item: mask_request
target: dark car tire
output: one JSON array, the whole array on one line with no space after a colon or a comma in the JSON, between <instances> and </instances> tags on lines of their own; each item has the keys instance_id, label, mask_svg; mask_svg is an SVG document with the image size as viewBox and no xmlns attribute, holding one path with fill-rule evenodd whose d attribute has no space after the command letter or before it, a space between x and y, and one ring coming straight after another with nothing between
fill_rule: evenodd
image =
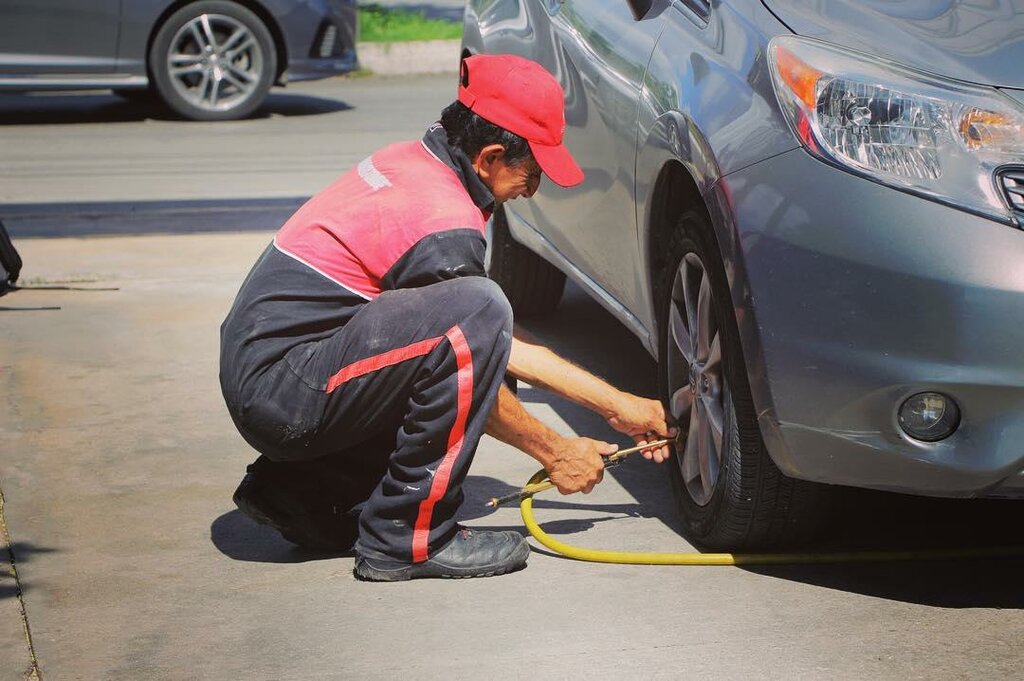
<instances>
[{"instance_id":1,"label":"dark car tire","mask_svg":"<svg viewBox=\"0 0 1024 681\"><path fill-rule=\"evenodd\" d=\"M500 285L517 316L538 315L554 311L563 295L566 275L540 256L514 240L509 230L504 209L499 206L494 212L491 225L491 242L489 247L487 275Z\"/></svg>"},{"instance_id":2,"label":"dark car tire","mask_svg":"<svg viewBox=\"0 0 1024 681\"><path fill-rule=\"evenodd\" d=\"M717 551L760 550L804 543L818 535L828 519L826 487L786 477L772 462L762 439L751 394L724 267L707 218L701 212L691 211L682 214L668 244L670 266L660 282L660 336L659 387L667 409L673 412L683 435L669 470L686 537L703 549ZM700 370L691 372L684 352L674 339L672 309L679 311L678 322L688 318L685 329L706 327L703 345L709 349L701 355L700 342L690 342L691 354ZM707 486L702 470L695 481L692 467L701 435L713 446L716 417L722 428L716 477L712 463L707 466ZM705 282L710 299L704 306L694 305ZM714 336L721 354L715 370ZM700 414L706 415L706 429L700 430ZM704 322L699 321L701 309L706 310ZM680 408L688 402L693 405L688 411ZM698 411L698 418L691 422L693 412ZM708 446L709 461L714 450ZM676 325L677 334L685 327Z\"/></svg>"},{"instance_id":3,"label":"dark car tire","mask_svg":"<svg viewBox=\"0 0 1024 681\"><path fill-rule=\"evenodd\" d=\"M222 0L201 0L184 7L172 14L159 29L149 51L148 66L156 91L170 109L187 119L205 121L230 120L247 116L263 103L277 73L277 57L272 37L267 27L255 13L236 3ZM191 23L201 19L205 14L208 18L217 48L214 48L205 31L197 25L198 37L188 29ZM186 54L188 58L172 64L172 54ZM189 68L191 72L178 74L171 72L176 68ZM242 38L225 45L238 31Z\"/></svg>"}]
</instances>

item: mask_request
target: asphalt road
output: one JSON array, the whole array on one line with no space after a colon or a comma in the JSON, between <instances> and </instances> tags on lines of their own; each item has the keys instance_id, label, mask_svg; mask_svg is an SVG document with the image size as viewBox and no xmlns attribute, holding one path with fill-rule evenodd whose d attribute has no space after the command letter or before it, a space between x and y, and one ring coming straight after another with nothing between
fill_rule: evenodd
<instances>
[{"instance_id":1,"label":"asphalt road","mask_svg":"<svg viewBox=\"0 0 1024 681\"><path fill-rule=\"evenodd\" d=\"M352 580L352 557L301 553L235 511L229 497L253 453L233 430L217 390L217 327L246 271L283 216L349 165L385 142L418 136L455 93L447 78L331 80L278 91L255 120L216 124L182 123L107 95L0 98L0 218L12 227L26 263L24 277L37 284L70 282L117 291L21 291L0 299L0 330L0 386L9 403L0 413L0 479L8 539L19 581L7 565L0 574L0 679L22 679L33 652L46 679L510 678L883 679L1019 678L1024 670L1024 562L1017 559L761 568L612 566L568 561L537 547L526 571L495 579L375 585ZM837 490L837 519L822 546L860 549L1021 542L1019 504L928 500ZM538 497L536 511L551 533L570 543L609 549L685 551L691 548L678 531L665 469L633 459L615 470L589 498ZM653 395L655 367L637 342L577 289L571 287L557 314L528 326L561 352L626 389ZM463 520L478 528L522 528L514 508L485 514L483 500L519 486L537 467L531 460L485 437L468 480ZM561 432L616 438L600 418L532 389L525 389L527 407Z\"/></svg>"},{"instance_id":2,"label":"asphalt road","mask_svg":"<svg viewBox=\"0 0 1024 681\"><path fill-rule=\"evenodd\" d=\"M15 235L41 235L132 232L159 227L173 232L275 228L299 203L380 146L400 139L417 138L455 96L454 77L437 76L403 80L343 78L295 85L274 90L253 119L223 123L181 123L158 106L129 103L110 93L51 93L0 96L0 217Z\"/></svg>"}]
</instances>

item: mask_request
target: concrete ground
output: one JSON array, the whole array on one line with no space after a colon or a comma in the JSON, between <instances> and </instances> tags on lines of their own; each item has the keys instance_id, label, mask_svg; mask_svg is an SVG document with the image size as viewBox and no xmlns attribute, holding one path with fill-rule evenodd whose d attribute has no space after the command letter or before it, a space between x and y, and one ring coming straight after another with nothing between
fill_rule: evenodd
<instances>
[{"instance_id":1,"label":"concrete ground","mask_svg":"<svg viewBox=\"0 0 1024 681\"><path fill-rule=\"evenodd\" d=\"M235 432L221 403L217 385L217 327L251 261L267 243L270 233L21 240L30 275L42 282L74 282L118 291L22 291L1 300L5 307L62 309L3 311L4 344L0 345L0 384L9 401L2 423L4 508L31 632L31 648L46 679L505 678L917 678L1012 677L1024 669L1024 603L1019 586L1020 561L765 570L596 565L565 560L538 548L524 572L495 579L378 585L354 581L351 556L318 556L298 550L234 510L229 496L253 453ZM626 550L689 550L676 531L665 470L636 459L621 467L589 497L565 499L549 494L535 502L550 531L569 543ZM577 291L570 293L560 322L534 325L539 334L627 388L648 389L653 368L636 343ZM537 468L529 459L487 438L472 469L463 517L474 528L522 528L515 508L485 514L484 500L519 485ZM17 610L17 590L8 576L0 600L0 677L18 679L32 662ZM614 438L599 418L528 389L523 395L530 409L561 431Z\"/></svg>"},{"instance_id":2,"label":"concrete ground","mask_svg":"<svg viewBox=\"0 0 1024 681\"><path fill-rule=\"evenodd\" d=\"M377 145L418 133L449 98L444 79L369 80L316 83L277 95L261 117L232 124L187 124L101 96L0 102L0 217L14 227L28 283L118 290L22 290L0 299L0 381L7 405L0 412L0 489L3 495L1 540L12 560L0 562L0 679L237 679L540 678L852 679L1019 678L1024 670L1024 594L1020 559L751 569L596 565L563 559L536 545L526 571L486 580L367 584L353 580L351 555L325 556L300 551L235 511L229 497L253 453L237 434L221 403L217 381L217 328L246 272L273 232L226 219L248 201L299 201ZM664 468L633 459L612 472L592 495L566 498L550 493L536 500L538 516L552 534L570 543L608 549L684 551ZM844 492L826 546L945 546L1022 541L1019 505L936 501ZM633 338L577 289L570 289L557 315L531 323L531 330L561 352L626 389L653 395L654 364ZM462 518L475 528L523 528L516 509L485 513L484 500L516 488L537 468L529 458L485 438L471 472ZM616 438L600 418L534 390L521 392L529 409L561 432ZM181 233L189 219L233 230Z\"/></svg>"}]
</instances>

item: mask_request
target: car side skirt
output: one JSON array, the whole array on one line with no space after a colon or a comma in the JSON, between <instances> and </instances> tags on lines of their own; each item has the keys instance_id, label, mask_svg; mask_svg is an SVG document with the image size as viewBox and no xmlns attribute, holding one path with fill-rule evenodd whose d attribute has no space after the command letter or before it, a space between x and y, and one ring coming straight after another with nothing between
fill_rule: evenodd
<instances>
[{"instance_id":1,"label":"car side skirt","mask_svg":"<svg viewBox=\"0 0 1024 681\"><path fill-rule=\"evenodd\" d=\"M121 74L69 75L57 75L52 75L25 77L0 76L0 90L16 91L23 90L59 90L80 89L84 90L126 88L145 88L148 84L148 79L144 76L136 76Z\"/></svg>"}]
</instances>

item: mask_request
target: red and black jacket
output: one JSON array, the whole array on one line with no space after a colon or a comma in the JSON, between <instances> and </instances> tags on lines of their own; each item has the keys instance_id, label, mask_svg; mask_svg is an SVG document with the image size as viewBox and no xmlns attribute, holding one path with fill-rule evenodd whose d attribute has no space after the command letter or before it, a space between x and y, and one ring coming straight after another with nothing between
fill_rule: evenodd
<instances>
[{"instance_id":1,"label":"red and black jacket","mask_svg":"<svg viewBox=\"0 0 1024 681\"><path fill-rule=\"evenodd\" d=\"M372 154L302 206L281 229L250 272L221 328L221 381L229 402L265 369L303 345L332 335L366 304L388 290L422 286L461 276L484 276L485 225L493 208L493 196L476 174L466 154L448 144L445 130L435 123L420 141L397 143Z\"/></svg>"}]
</instances>

